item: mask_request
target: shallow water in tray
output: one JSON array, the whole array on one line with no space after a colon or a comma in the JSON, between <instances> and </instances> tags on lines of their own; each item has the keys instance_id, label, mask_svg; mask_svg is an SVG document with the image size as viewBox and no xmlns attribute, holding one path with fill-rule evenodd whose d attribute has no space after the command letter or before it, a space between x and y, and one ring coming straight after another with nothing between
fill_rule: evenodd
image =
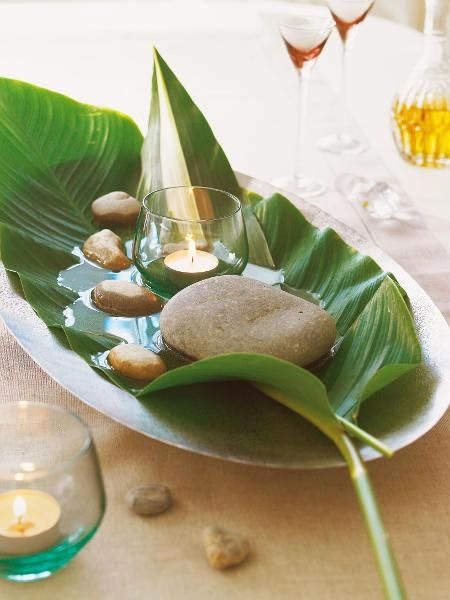
<instances>
[{"instance_id":1,"label":"shallow water in tray","mask_svg":"<svg viewBox=\"0 0 450 600\"><path fill-rule=\"evenodd\" d=\"M114 272L103 268L97 264L87 259L79 247L75 247L72 252L73 256L78 259L77 263L61 271L58 276L58 284L75 292L83 292L94 287L103 280L112 280L133 281L136 274L136 270L133 266L128 269L118 272ZM125 245L126 253L130 259L132 255L132 242L130 239Z\"/></svg>"},{"instance_id":2,"label":"shallow water in tray","mask_svg":"<svg viewBox=\"0 0 450 600\"><path fill-rule=\"evenodd\" d=\"M165 346L160 334L159 325L160 313L142 317L123 317L111 316L98 309L91 299L92 290L100 282L106 280L118 280L135 282L142 284L139 272L134 266L120 272L114 272L103 268L86 258L79 247L75 247L72 253L79 262L60 272L58 278L58 284L79 294L79 298L64 309L65 327L73 327L77 330L117 338L117 344L121 340L142 345L149 349L162 355L170 369L186 361ZM291 287L284 283L284 271L259 266L252 264L248 264L243 275L277 287L319 305L321 299L307 290L300 290ZM102 368L110 368L106 359L107 351L91 357L93 363ZM127 255L131 258L132 250L132 240L125 243Z\"/></svg>"}]
</instances>

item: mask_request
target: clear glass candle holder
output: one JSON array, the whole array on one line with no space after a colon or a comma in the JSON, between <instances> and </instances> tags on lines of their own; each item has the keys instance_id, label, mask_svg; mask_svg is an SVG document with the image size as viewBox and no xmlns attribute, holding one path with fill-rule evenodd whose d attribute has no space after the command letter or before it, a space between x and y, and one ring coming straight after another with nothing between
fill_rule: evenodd
<instances>
[{"instance_id":1,"label":"clear glass candle holder","mask_svg":"<svg viewBox=\"0 0 450 600\"><path fill-rule=\"evenodd\" d=\"M49 405L30 402L0 404L0 577L21 582L33 581L47 577L65 566L93 536L101 521L105 510L105 496L101 474L94 444L88 429L80 419L60 408Z\"/></svg>"},{"instance_id":2,"label":"clear glass candle holder","mask_svg":"<svg viewBox=\"0 0 450 600\"><path fill-rule=\"evenodd\" d=\"M192 187L173 187L152 192L144 198L136 229L133 250L134 263L141 275L143 283L151 288L157 294L167 299L185 287L206 278L219 275L241 274L248 261L248 244L240 200L230 193L212 188L194 186Z\"/></svg>"}]
</instances>

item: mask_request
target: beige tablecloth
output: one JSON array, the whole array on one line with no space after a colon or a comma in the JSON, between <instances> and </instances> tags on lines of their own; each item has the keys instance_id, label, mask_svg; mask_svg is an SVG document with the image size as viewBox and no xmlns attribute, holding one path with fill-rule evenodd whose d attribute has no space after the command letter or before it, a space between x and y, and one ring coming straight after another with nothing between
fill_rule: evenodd
<instances>
[{"instance_id":1,"label":"beige tablecloth","mask_svg":"<svg viewBox=\"0 0 450 600\"><path fill-rule=\"evenodd\" d=\"M86 407L43 373L0 324L0 402L24 399L60 404L80 414L92 427L102 464L108 498L106 517L96 536L65 570L47 580L28 585L0 582L1 600L193 600L274 599L337 600L382 598L381 589L360 513L345 470L297 472L246 467L204 458L163 445L132 432ZM5 30L0 45L11 75L34 80L95 102L118 106L143 120L147 102L141 102L146 83L136 76L145 72L148 41L139 27L151 29L158 43L163 45L189 89L195 89L203 107L226 143L235 167L268 179L288 163L289 147L277 143L290 123L285 114L292 101L294 83L285 56L268 50L268 41L260 35L253 13L239 13L237 3L217 16L203 9L189 15L196 39L175 28L174 20L185 21L180 9L167 18L168 4L131 23L131 12L122 14L128 18L126 35L107 36L108 26L116 31L125 26L118 7L107 14L111 21L98 39L89 30L106 22L79 16L82 12L42 3L42 15L60 14L57 28L47 17L40 20L46 33L7 36L7 23L0 24ZM369 468L410 597L419 600L444 600L450 597L450 479L450 419L448 414L429 434L391 459L373 462ZM409 50L420 49L420 40L407 30L373 20L367 24L367 35L361 38L356 73L364 67L372 76L356 89L353 107L369 138L376 142L383 158L429 219L435 215L436 232L445 243L449 231L444 212L445 173L427 172L405 167L382 135L388 103L410 57ZM320 206L371 237L418 279L450 321L450 260L418 216L409 223L383 224L372 220L333 191L318 200ZM246 533L253 549L250 561L238 569L223 573L212 571L206 561L200 539L202 528L217 523ZM142 519L128 512L123 499L130 486L159 481L171 487L175 500L174 509L153 519ZM335 176L344 170L376 177L392 177L370 152L347 164L313 151L311 155L312 172L322 175L333 190ZM330 93L313 94L314 109L310 135L315 139L331 126L324 112L335 105ZM8 7L8 22L22 23L18 10ZM207 83L203 76L209 56L213 62ZM249 101L250 88L257 90L259 102ZM403 54L394 52L400 34ZM51 33L66 26L68 34ZM377 47L376 67L370 60ZM369 111L366 100L375 95ZM82 10L88 15L91 7L86 4ZM119 72L123 86L116 85ZM103 14L95 6L92 14Z\"/></svg>"},{"instance_id":2,"label":"beige tablecloth","mask_svg":"<svg viewBox=\"0 0 450 600\"><path fill-rule=\"evenodd\" d=\"M80 414L92 427L101 459L108 498L106 517L97 535L66 569L52 578L32 584L0 583L0 598L10 600L138 600L146 598L165 600L196 600L211 598L215 600L292 598L329 600L378 599L382 597L373 559L354 494L344 469L307 472L278 471L235 465L197 456L154 442L115 423L83 405L41 371L2 327L0 353L0 385L2 401L25 399L61 404ZM448 416L424 438L390 460L381 460L371 464L370 470L411 599L442 600L449 598L450 515L449 494L450 420ZM226 573L212 571L206 563L200 539L202 527L218 523L248 534L252 547L251 560L240 568ZM129 513L122 498L130 486L155 481L167 484L173 490L175 505L169 512L153 519L143 519Z\"/></svg>"}]
</instances>

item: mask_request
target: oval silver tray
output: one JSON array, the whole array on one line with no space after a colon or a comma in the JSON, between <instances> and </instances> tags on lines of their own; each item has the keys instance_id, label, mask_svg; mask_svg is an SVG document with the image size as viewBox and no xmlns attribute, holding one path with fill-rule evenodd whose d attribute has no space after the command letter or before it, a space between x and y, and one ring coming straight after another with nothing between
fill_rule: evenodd
<instances>
[{"instance_id":1,"label":"oval silver tray","mask_svg":"<svg viewBox=\"0 0 450 600\"><path fill-rule=\"evenodd\" d=\"M144 403L118 388L92 369L53 334L36 315L1 265L0 314L9 330L31 357L55 380L85 403L126 426L156 440L187 450L222 459L256 465L291 468L322 468L344 464L334 447L318 430L295 414L267 398L249 394L246 404L233 402L230 384L208 401L209 409L213 403L217 410L208 410L208 420L203 419L201 404L196 405L195 386L181 387L175 401L173 391L169 401L148 399ZM380 249L322 211L290 194L284 192L314 225L332 227L349 243L360 251L373 257L385 270L393 272L408 294L424 356L424 365L382 390L366 402L361 412L360 425L397 450L417 440L435 425L448 408L450 396L450 331L441 313L424 291L400 266ZM266 196L278 190L260 181L238 174L241 186ZM361 453L366 460L372 460L379 455L365 446ZM232 411L233 419L226 418Z\"/></svg>"}]
</instances>

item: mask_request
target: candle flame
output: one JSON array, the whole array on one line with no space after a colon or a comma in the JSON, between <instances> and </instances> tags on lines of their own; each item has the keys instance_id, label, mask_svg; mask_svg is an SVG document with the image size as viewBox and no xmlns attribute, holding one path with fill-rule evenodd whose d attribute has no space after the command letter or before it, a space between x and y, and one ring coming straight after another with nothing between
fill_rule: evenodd
<instances>
[{"instance_id":1,"label":"candle flame","mask_svg":"<svg viewBox=\"0 0 450 600\"><path fill-rule=\"evenodd\" d=\"M191 263L194 263L194 261L196 257L196 253L197 253L195 241L190 236L187 241L188 241L188 253Z\"/></svg>"},{"instance_id":2,"label":"candle flame","mask_svg":"<svg viewBox=\"0 0 450 600\"><path fill-rule=\"evenodd\" d=\"M16 518L19 524L24 518L27 510L26 499L21 496L16 496L13 502L13 511Z\"/></svg>"}]
</instances>

